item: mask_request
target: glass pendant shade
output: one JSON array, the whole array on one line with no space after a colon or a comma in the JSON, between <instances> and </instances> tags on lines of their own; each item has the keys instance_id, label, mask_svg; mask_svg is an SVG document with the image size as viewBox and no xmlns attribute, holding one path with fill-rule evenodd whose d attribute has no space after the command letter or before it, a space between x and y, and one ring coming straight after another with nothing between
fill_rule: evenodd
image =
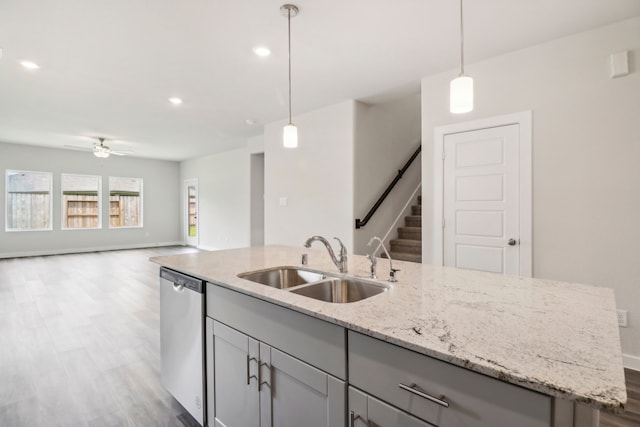
<instances>
[{"instance_id":1,"label":"glass pendant shade","mask_svg":"<svg viewBox=\"0 0 640 427\"><path fill-rule=\"evenodd\" d=\"M473 78L462 75L451 81L450 88L450 112L455 114L466 113L473 110L474 97L473 82Z\"/></svg>"},{"instance_id":2,"label":"glass pendant shade","mask_svg":"<svg viewBox=\"0 0 640 427\"><path fill-rule=\"evenodd\" d=\"M297 127L291 123L284 126L283 133L283 146L286 148L296 148L298 145L298 138Z\"/></svg>"}]
</instances>

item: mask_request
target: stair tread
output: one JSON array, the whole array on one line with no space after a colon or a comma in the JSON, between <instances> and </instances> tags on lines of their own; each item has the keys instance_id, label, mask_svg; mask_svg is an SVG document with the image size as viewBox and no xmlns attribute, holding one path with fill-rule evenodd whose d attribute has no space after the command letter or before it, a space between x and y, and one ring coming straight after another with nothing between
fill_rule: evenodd
<instances>
[{"instance_id":1,"label":"stair tread","mask_svg":"<svg viewBox=\"0 0 640 427\"><path fill-rule=\"evenodd\" d=\"M394 239L390 240L391 245L392 244L396 244L408 246L421 246L422 244L421 240L409 239Z\"/></svg>"},{"instance_id":2,"label":"stair tread","mask_svg":"<svg viewBox=\"0 0 640 427\"><path fill-rule=\"evenodd\" d=\"M422 256L419 254L414 254L401 252L397 252L391 251L390 253L392 260L408 261L413 262L421 263L422 261ZM386 254L382 253L381 256L382 258L386 258Z\"/></svg>"},{"instance_id":3,"label":"stair tread","mask_svg":"<svg viewBox=\"0 0 640 427\"><path fill-rule=\"evenodd\" d=\"M406 216L405 219L405 226L421 226L422 223L421 216Z\"/></svg>"},{"instance_id":4,"label":"stair tread","mask_svg":"<svg viewBox=\"0 0 640 427\"><path fill-rule=\"evenodd\" d=\"M398 239L408 239L422 241L422 227L398 227Z\"/></svg>"}]
</instances>

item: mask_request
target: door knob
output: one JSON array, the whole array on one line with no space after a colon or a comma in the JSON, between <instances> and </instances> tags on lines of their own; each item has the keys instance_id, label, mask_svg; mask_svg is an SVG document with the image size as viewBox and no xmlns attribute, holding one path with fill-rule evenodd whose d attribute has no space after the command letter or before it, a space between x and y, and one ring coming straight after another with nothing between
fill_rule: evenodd
<instances>
[{"instance_id":1,"label":"door knob","mask_svg":"<svg viewBox=\"0 0 640 427\"><path fill-rule=\"evenodd\" d=\"M518 243L517 242L515 239L511 238L508 241L508 245L510 246L514 246Z\"/></svg>"}]
</instances>

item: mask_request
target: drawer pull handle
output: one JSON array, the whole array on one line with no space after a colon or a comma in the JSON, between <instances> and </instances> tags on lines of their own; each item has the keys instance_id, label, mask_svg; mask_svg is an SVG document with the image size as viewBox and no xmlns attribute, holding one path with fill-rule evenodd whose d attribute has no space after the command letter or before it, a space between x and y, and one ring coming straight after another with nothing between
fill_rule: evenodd
<instances>
[{"instance_id":1,"label":"drawer pull handle","mask_svg":"<svg viewBox=\"0 0 640 427\"><path fill-rule=\"evenodd\" d=\"M355 411L350 411L350 420L349 427L355 427L355 421L359 419L363 421L365 423L367 427L371 427L369 420L365 420L364 418L359 415L357 415L353 412Z\"/></svg>"},{"instance_id":2,"label":"drawer pull handle","mask_svg":"<svg viewBox=\"0 0 640 427\"><path fill-rule=\"evenodd\" d=\"M399 387L404 390L419 396L430 401L446 408L449 408L449 403L443 400L445 396L441 396L438 398L434 397L428 394L423 390L421 389L414 383L408 386L404 384L400 383Z\"/></svg>"},{"instance_id":3,"label":"drawer pull handle","mask_svg":"<svg viewBox=\"0 0 640 427\"><path fill-rule=\"evenodd\" d=\"M270 387L270 385L268 381L262 381L262 377L261 370L262 366L266 366L270 371L271 367L268 363L264 362L258 361L258 391L261 391L261 386L264 384Z\"/></svg>"},{"instance_id":4,"label":"drawer pull handle","mask_svg":"<svg viewBox=\"0 0 640 427\"><path fill-rule=\"evenodd\" d=\"M257 359L253 357L250 357L247 353L246 360L246 371L247 385L251 384L250 383L251 378L255 378L259 380L259 378L255 375L250 375L250 362L252 361L256 361L257 363Z\"/></svg>"}]
</instances>

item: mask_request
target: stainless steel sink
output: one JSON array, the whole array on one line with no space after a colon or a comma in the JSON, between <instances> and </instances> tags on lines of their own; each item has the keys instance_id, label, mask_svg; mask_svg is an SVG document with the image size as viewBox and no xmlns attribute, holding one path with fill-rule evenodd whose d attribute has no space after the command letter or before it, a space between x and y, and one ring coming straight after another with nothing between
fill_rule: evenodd
<instances>
[{"instance_id":1,"label":"stainless steel sink","mask_svg":"<svg viewBox=\"0 0 640 427\"><path fill-rule=\"evenodd\" d=\"M389 288L385 285L363 281L351 278L329 278L329 279L290 290L290 292L327 302L336 303L347 303L359 301L387 291Z\"/></svg>"},{"instance_id":2,"label":"stainless steel sink","mask_svg":"<svg viewBox=\"0 0 640 427\"><path fill-rule=\"evenodd\" d=\"M263 270L248 272L239 274L238 277L272 287L277 288L284 289L322 280L326 278L324 274L293 267L276 267Z\"/></svg>"}]
</instances>

